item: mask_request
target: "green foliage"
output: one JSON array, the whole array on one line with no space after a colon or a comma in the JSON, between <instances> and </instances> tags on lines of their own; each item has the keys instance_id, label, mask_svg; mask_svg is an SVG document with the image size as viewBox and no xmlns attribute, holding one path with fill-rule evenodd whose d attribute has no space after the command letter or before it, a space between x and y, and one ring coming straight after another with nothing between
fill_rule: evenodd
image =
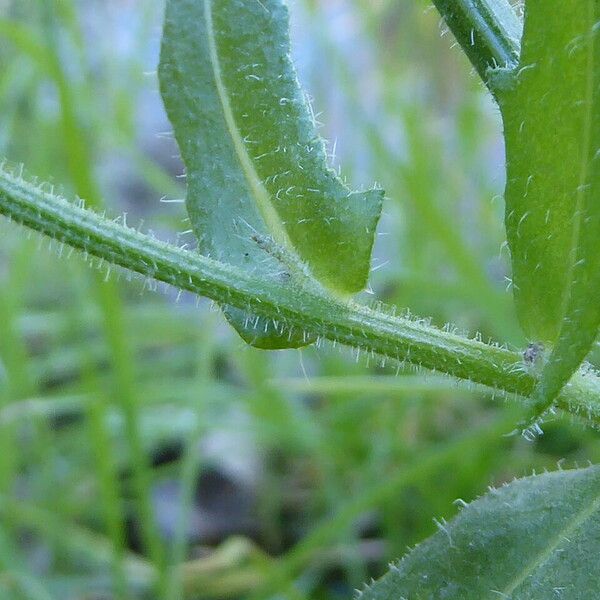
<instances>
[{"instance_id":1,"label":"green foliage","mask_svg":"<svg viewBox=\"0 0 600 600\"><path fill-rule=\"evenodd\" d=\"M527 3L521 59L513 77L514 81L500 96L507 148L506 226L513 266L514 295L523 328L532 341L554 344L560 335L565 336L559 360L553 362L552 369L563 372L557 379L564 384L564 371L570 375L587 353L596 330L600 313L595 301L599 291L594 286L594 275L598 270L595 248L590 242L598 240L598 169L595 162L600 144L600 125L598 97L598 37L595 25L598 20L598 3L591 0L571 5L564 2L551 11L541 4ZM581 346L569 361L564 354L565 346Z\"/></svg>"},{"instance_id":2,"label":"green foliage","mask_svg":"<svg viewBox=\"0 0 600 600\"><path fill-rule=\"evenodd\" d=\"M260 2L222 2L187 0L170 0L167 4L160 70L162 93L187 169L187 206L202 254L245 269L257 278L278 281L281 285L317 287L319 282L334 293L345 295L364 289L370 268L370 257L383 194L380 190L352 193L326 164L325 142L318 137L313 116L290 62L287 7L279 0ZM265 348L298 346L307 343L304 332L279 331L272 321L259 322L254 315L230 307L225 312L248 343Z\"/></svg>"},{"instance_id":3,"label":"green foliage","mask_svg":"<svg viewBox=\"0 0 600 600\"><path fill-rule=\"evenodd\" d=\"M25 597L78 597L80 590L125 598L331 597L328 580L342 570L345 594L430 532L430 514L451 516L450 501L458 496L472 499L489 480L504 481L528 467L551 468L559 457L599 459L594 433L560 422L543 424L548 435L526 447L520 436L502 437L534 410L536 418L552 403L562 411L600 424L600 377L583 364L598 331L600 209L596 206L599 146L597 0L549 6L528 0L524 25L506 0L438 0L434 2L501 110L507 151L506 224L520 334L501 289L502 267L495 257L502 237L498 212L478 200L491 196L484 134L491 110L480 112L481 99L439 40L436 19L398 2L356 3L372 44L396 24L405 28L383 40L379 56L383 93L374 112L364 84L314 20L321 61L309 89L344 90L346 129L360 128L346 144L350 178L380 179L401 201L389 204L393 229L390 269L373 277L380 298L433 316L434 322L398 315L380 302L371 307L349 299L366 285L383 191L352 192L329 165L326 148L291 61L287 6L282 0L168 0L159 71L161 92L187 170L187 211L199 252L167 244L70 201L8 167L0 168L0 212L16 222L78 250L98 268L115 265L215 301L245 340L259 348L294 348L326 339L355 348L355 357L339 357L314 347L305 350L309 370L292 355L237 351L237 341L214 329L202 311L173 312L171 305L149 306L102 272L86 279L76 267L67 287L65 268L39 253L41 275L29 274L30 246L17 239L0 297L0 506L11 522L0 530L0 567L10 575L0 585ZM470 504L362 595L365 600L389 598L589 597L598 593L594 560L598 530L598 467L529 477L492 491ZM0 20L0 35L12 44L0 52L34 69L7 68L0 85L29 101L40 71L57 92L54 124L45 105L30 113L0 96L9 131L6 154L42 174L53 174L97 210L102 204L95 154L133 131L135 87L129 82L114 96L86 86L62 60L68 48L85 65L85 48L74 3L56 1L13 9L22 21ZM230 537L208 555L194 560L187 548L186 528L193 505L196 475L206 466L196 450L207 431L227 428L239 434L239 415L258 452L269 459L258 521L263 526L260 542ZM175 471L181 487L174 535L167 540L157 525L153 498L164 476ZM31 562L20 558L22 530L34 531L55 561L46 587ZM414 65L402 63L422 34L432 50L428 94L412 81ZM136 156L136 173L146 185L180 194L179 184L147 157ZM150 469L148 455L167 442L184 448L172 466ZM37 315L47 298L20 299L22 281L54 296L59 315ZM439 326L454 318L507 345L484 343ZM367 516L390 548L371 560L372 549L359 526ZM447 377L406 373L405 365L433 370L468 381L471 388L453 387ZM498 396L522 400L527 411L493 405L488 398ZM291 489L294 505L293 541L282 519ZM135 552L126 545L132 514L141 540ZM451 133L434 129L456 111ZM363 356L377 363L377 370L352 364ZM525 337L536 344L517 352Z\"/></svg>"},{"instance_id":4,"label":"green foliage","mask_svg":"<svg viewBox=\"0 0 600 600\"><path fill-rule=\"evenodd\" d=\"M507 159L506 228L512 258L515 302L522 327L530 339L553 346L533 395L536 416L548 408L588 354L596 338L600 321L598 243L600 237L599 170L600 126L600 59L597 27L600 5L594 0L574 4L562 3L549 11L547 5L527 1L519 64L489 78L503 115ZM554 594L571 598L585 598L600 592L595 573L594 557L599 526L598 467L583 470L548 474L519 481L485 496L465 509L453 522L439 526L441 531L413 551L362 596L366 600L439 597L452 598L517 597L546 598ZM542 360L543 346L534 345L529 361L534 365ZM466 46L464 29L453 27L472 61L473 48ZM455 16L448 8L450 26Z\"/></svg>"},{"instance_id":5,"label":"green foliage","mask_svg":"<svg viewBox=\"0 0 600 600\"><path fill-rule=\"evenodd\" d=\"M535 394L539 412L549 406L588 354L595 340L600 322L600 264L598 254L598 241L600 237L600 153L600 41L597 24L600 18L600 3L591 0L577 4L576 9L563 5L548 18L548 12L533 4L527 8L523 52L514 94L509 93L503 109L507 126L508 183L507 188L507 229L514 264L517 306L530 335L555 343ZM525 102L530 97L537 98L534 102ZM519 112L517 104L526 107Z\"/></svg>"},{"instance_id":6,"label":"green foliage","mask_svg":"<svg viewBox=\"0 0 600 600\"><path fill-rule=\"evenodd\" d=\"M600 594L600 583L597 577L597 541L600 534L600 467L590 467L586 469L554 472L515 481L501 488L490 490L485 496L464 507L454 521L438 524L439 531L391 568L390 572L360 596L361 600L383 600L444 598L448 600L475 600L500 597L542 600L553 597L583 600Z\"/></svg>"}]
</instances>

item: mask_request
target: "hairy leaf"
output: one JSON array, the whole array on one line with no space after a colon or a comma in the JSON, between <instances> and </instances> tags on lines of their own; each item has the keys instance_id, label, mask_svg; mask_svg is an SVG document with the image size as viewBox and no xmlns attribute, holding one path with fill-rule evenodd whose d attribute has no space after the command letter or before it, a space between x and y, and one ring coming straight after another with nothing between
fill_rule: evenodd
<instances>
[{"instance_id":1,"label":"hairy leaf","mask_svg":"<svg viewBox=\"0 0 600 600\"><path fill-rule=\"evenodd\" d=\"M320 284L332 294L347 295L361 290L366 284L375 229L381 209L382 190L351 192L327 165L324 142L318 137L312 112L299 85L289 56L288 9L282 0L168 0L159 73L164 101L187 168L187 206L201 253L254 272L257 278L280 280L282 285ZM279 332L269 324L259 329L242 310L227 309L228 316L245 339L262 347L284 347L303 344L307 340Z\"/></svg>"},{"instance_id":2,"label":"hairy leaf","mask_svg":"<svg viewBox=\"0 0 600 600\"><path fill-rule=\"evenodd\" d=\"M554 472L522 479L488 493L463 509L453 521L441 524L437 533L413 550L361 596L361 600L441 599L450 600L516 599L541 600L560 598L572 600L595 598L600 596L600 582L598 578L600 534L600 466L582 469Z\"/></svg>"},{"instance_id":3,"label":"hairy leaf","mask_svg":"<svg viewBox=\"0 0 600 600\"><path fill-rule=\"evenodd\" d=\"M600 44L597 25L600 20L600 1L594 0L556 3L550 10L547 4L530 0L527 4L521 58L514 89L507 92L501 101L507 146L506 225L513 263L515 296L521 323L532 340L556 344L536 394L538 403L543 407L553 400L583 360L593 344L600 321L600 255L597 250L600 237Z\"/></svg>"}]
</instances>

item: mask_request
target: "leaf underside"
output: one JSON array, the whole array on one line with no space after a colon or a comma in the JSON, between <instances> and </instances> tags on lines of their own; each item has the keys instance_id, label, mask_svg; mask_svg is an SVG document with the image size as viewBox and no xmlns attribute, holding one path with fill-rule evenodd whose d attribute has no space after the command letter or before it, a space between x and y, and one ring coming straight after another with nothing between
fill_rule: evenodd
<instances>
[{"instance_id":1,"label":"leaf underside","mask_svg":"<svg viewBox=\"0 0 600 600\"><path fill-rule=\"evenodd\" d=\"M530 1L526 5L522 53L513 88L500 97L505 129L507 161L506 214L507 235L512 256L515 300L523 328L532 341L548 343L554 348L534 396L539 406L548 406L585 358L595 339L600 321L600 254L598 250L600 231L600 44L597 24L600 20L600 1L584 0L553 3L552 9L546 3Z\"/></svg>"},{"instance_id":2,"label":"leaf underside","mask_svg":"<svg viewBox=\"0 0 600 600\"><path fill-rule=\"evenodd\" d=\"M553 597L575 600L600 597L600 588L598 551L600 547L600 467L555 472L518 480L506 486L494 490L462 509L459 515L449 523L441 524L438 532L413 550L360 596L360 600L409 600L432 599L456 600L511 599L546 600Z\"/></svg>"},{"instance_id":3,"label":"leaf underside","mask_svg":"<svg viewBox=\"0 0 600 600\"><path fill-rule=\"evenodd\" d=\"M299 85L289 54L288 13L283 0L168 0L159 71L162 94L187 170L187 207L201 253L254 272L257 278L276 280L283 285L317 285L337 295L348 295L363 289L367 280L375 229L380 214L383 192L379 189L352 193L328 166L324 142L318 137L312 112ZM291 347L305 344L308 340L300 333L278 331L272 323L260 323L239 309L225 308L225 312L238 331L249 342L262 347Z\"/></svg>"}]
</instances>

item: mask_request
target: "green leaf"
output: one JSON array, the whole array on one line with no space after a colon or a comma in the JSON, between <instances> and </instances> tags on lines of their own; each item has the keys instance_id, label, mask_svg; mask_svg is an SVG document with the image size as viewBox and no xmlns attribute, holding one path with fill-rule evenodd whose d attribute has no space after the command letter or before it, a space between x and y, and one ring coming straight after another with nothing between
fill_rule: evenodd
<instances>
[{"instance_id":1,"label":"green leaf","mask_svg":"<svg viewBox=\"0 0 600 600\"><path fill-rule=\"evenodd\" d=\"M600 596L600 582L598 576L600 541L600 466L582 469L554 472L522 479L488 493L463 509L459 515L449 523L440 523L438 532L413 550L360 596L361 600L441 599L452 600L512 599L545 600L556 598L588 600Z\"/></svg>"},{"instance_id":2,"label":"green leaf","mask_svg":"<svg viewBox=\"0 0 600 600\"><path fill-rule=\"evenodd\" d=\"M327 165L325 146L317 134L314 118L301 88L289 56L288 13L283 0L169 0L167 5L159 74L164 101L187 169L187 207L201 253L255 273L257 278L281 281L281 285L318 286L342 297L361 290L366 285L376 225L380 215L383 192L377 189L352 193ZM258 324L241 310L226 308L226 314L246 340L263 347L301 346L307 339L276 330L271 323Z\"/></svg>"},{"instance_id":3,"label":"green leaf","mask_svg":"<svg viewBox=\"0 0 600 600\"><path fill-rule=\"evenodd\" d=\"M547 4L530 0L526 5L522 53L514 87L501 98L507 149L506 225L513 265L514 292L521 323L532 341L556 344L535 394L539 409L549 405L584 359L595 339L600 321L600 254L597 249L600 237L600 48L597 25L600 20L600 2L593 0L555 3L550 10Z\"/></svg>"}]
</instances>

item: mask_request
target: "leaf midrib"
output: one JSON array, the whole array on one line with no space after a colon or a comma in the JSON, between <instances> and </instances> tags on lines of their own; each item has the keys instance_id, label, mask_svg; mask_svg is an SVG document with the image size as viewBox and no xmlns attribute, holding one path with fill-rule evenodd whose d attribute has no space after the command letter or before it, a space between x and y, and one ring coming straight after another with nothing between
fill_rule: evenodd
<instances>
[{"instance_id":1,"label":"leaf midrib","mask_svg":"<svg viewBox=\"0 0 600 600\"><path fill-rule=\"evenodd\" d=\"M231 137L237 157L246 181L261 215L267 227L275 242L294 254L297 254L284 226L272 203L270 195L262 183L248 153L236 122L229 98L228 92L223 80L213 22L212 0L204 0L204 12L207 34L210 62L219 100L228 132Z\"/></svg>"},{"instance_id":2,"label":"leaf midrib","mask_svg":"<svg viewBox=\"0 0 600 600\"><path fill-rule=\"evenodd\" d=\"M580 527L600 509L600 492L599 490L593 501L581 510L577 512L569 519L564 527L551 539L549 544L535 556L533 560L529 562L521 572L517 574L509 584L501 590L497 590L502 594L508 597L537 569L538 569L548 560L559 545L566 540L570 543L574 541L570 539L570 534Z\"/></svg>"}]
</instances>

